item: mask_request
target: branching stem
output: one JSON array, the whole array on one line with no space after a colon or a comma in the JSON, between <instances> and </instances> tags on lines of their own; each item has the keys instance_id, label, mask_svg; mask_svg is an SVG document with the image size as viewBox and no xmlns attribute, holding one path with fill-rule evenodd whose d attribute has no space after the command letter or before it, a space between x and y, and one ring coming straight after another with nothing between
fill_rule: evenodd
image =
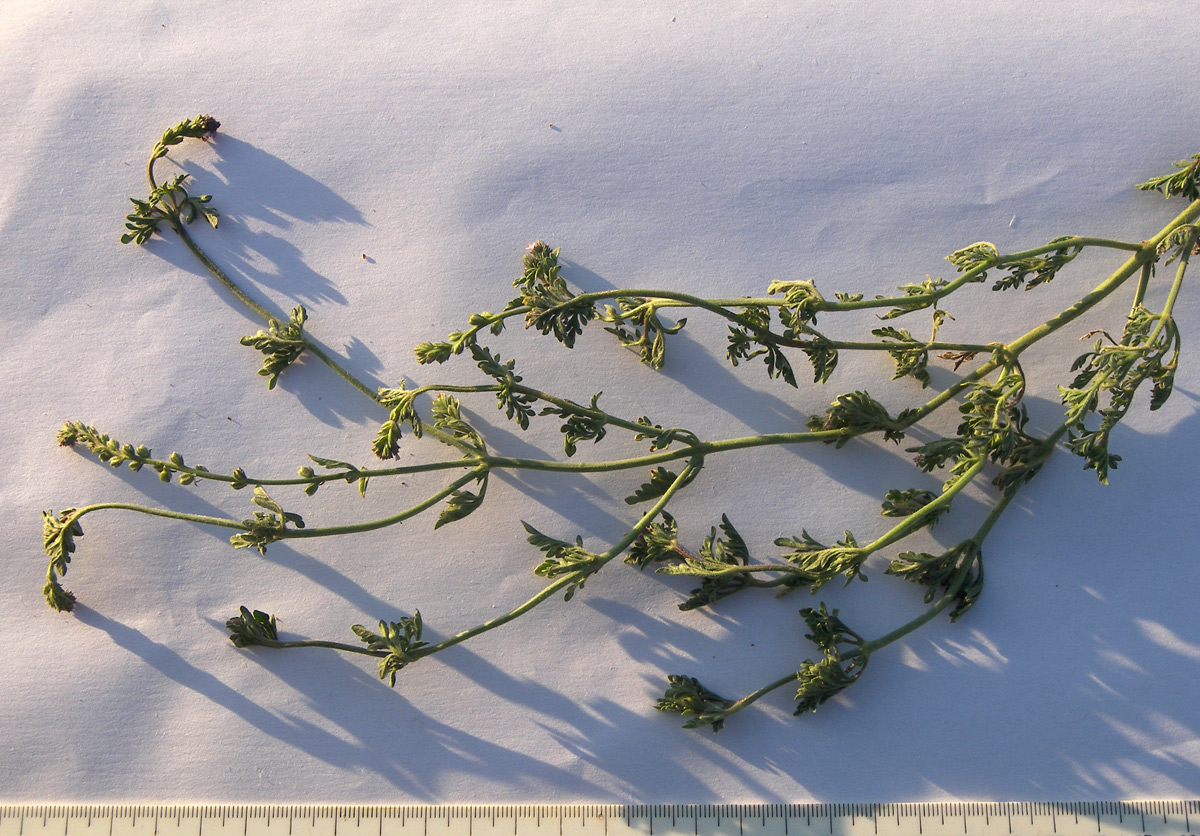
<instances>
[{"instance_id":1,"label":"branching stem","mask_svg":"<svg viewBox=\"0 0 1200 836\"><path fill-rule=\"evenodd\" d=\"M306 351L389 413L372 447L379 458L395 458L403 425L452 447L463 458L392 467L359 468L346 462L310 457L325 473L304 465L296 478L251 479L239 468L228 475L185 464L180 455L156 460L147 448L124 445L80 422L65 425L58 438L66 446L82 441L102 462L155 470L164 481L221 481L236 488L254 486L254 519L237 520L110 501L43 515L44 546L50 560L44 594L53 608L69 611L75 598L60 586L87 513L121 510L234 530L233 545L264 549L279 540L345 535L393 526L445 502L438 526L467 517L482 503L493 471L524 470L576 475L652 468L649 479L626 502L649 506L621 538L599 553L526 527L530 542L547 556L536 573L550 580L535 595L504 614L431 644L422 640L420 613L372 631L355 625L362 644L317 640L279 640L273 615L245 609L227 624L238 647L325 648L378 658L383 679L415 661L507 624L560 593L568 599L604 566L625 553L638 567L660 561L663 573L700 576L702 585L682 608L709 605L744 588L818 589L833 577L856 578L867 559L932 525L990 464L997 467L995 503L972 536L938 556L904 551L887 570L926 587L925 607L916 617L867 642L824 605L801 611L822 658L735 701L725 700L688 677L675 677L658 708L692 716L687 725L720 728L724 720L785 684L797 684L798 712L815 708L857 680L873 654L913 633L953 605L952 621L970 609L983 586L982 544L1004 511L1061 441L1104 481L1121 458L1108 451L1111 430L1125 415L1140 384L1150 380L1152 410L1162 405L1171 392L1180 342L1173 314L1200 231L1200 155L1139 187L1192 201L1154 237L1138 243L1074 235L1015 253L1000 254L991 243L977 242L947 257L960 271L953 279L901 285L899 296L838 295L830 302L811 281L774 282L765 297L708 298L680 291L636 288L574 294L559 275L558 252L538 241L525 257L519 297L498 313L479 313L445 341L417 346L420 363L440 363L467 352L490 381L484 385L428 384L409 389L370 388L304 330L308 312L298 306L286 321L255 300L201 248L185 227L199 216L218 224L209 196L189 197L182 174L159 186L154 163L186 138L208 139L219 125L212 117L199 116L166 130L145 166L151 197L134 201L122 241L141 243L168 225L205 269L269 328L241 341L262 353L269 383ZM667 339L686 323L663 324L657 313L701 310L729 322L729 361L763 358L770 376L799 385L784 349L806 356L819 383L833 374L841 352L886 352L895 360L897 376L932 382L926 367L934 352L958 366L981 357L979 364L918 406L893 414L866 392L844 393L803 429L704 441L692 431L613 414L599 406L599 393L586 405L526 383L514 366L478 341L515 317L570 348L589 321L599 320L650 367L661 368ZM668 504L699 475L707 457L752 448L821 442L842 447L854 437L876 435L896 443L931 414L954 402L961 419L956 434L910 449L920 470L950 469L940 494L921 489L889 491L881 513L900 520L862 546L849 531L831 548L805 533L775 541L787 549L783 563L751 562L749 548L725 516L695 553L682 548ZM938 328L950 317L937 303L996 269L1004 274L993 289L1033 288L1049 280L1088 247L1129 253L1125 261L1079 300L1007 343L937 340ZM1057 387L1068 419L1044 439L1026 431L1024 352L1094 309L1136 275L1131 311L1119 341L1101 328L1094 348L1075 361L1071 385ZM361 493L372 479L451 470L450 482L404 510L370 521L310 528L265 493L264 486L303 486L309 495L329 481L357 482ZM494 454L461 413L458 396L488 395L524 430L537 414L558 416L568 458L582 441L600 442L612 427L651 441L650 452L589 462ZM817 315L881 309L883 321L929 309L934 321L928 341L891 326L874 329L875 340L832 340L815 328ZM1167 252L1178 264L1160 313L1144 308L1156 266ZM431 422L420 418L415 397L434 394ZM677 475L663 465L685 461Z\"/></svg>"}]
</instances>

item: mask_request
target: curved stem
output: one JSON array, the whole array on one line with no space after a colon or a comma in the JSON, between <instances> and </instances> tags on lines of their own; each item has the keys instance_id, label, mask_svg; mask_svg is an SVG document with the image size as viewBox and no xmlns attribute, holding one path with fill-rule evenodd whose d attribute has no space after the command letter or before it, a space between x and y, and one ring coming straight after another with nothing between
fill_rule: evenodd
<instances>
[{"instance_id":1,"label":"curved stem","mask_svg":"<svg viewBox=\"0 0 1200 836\"><path fill-rule=\"evenodd\" d=\"M915 619L876 639L864 643L857 652L867 657L876 650L891 644L909 634L933 619L955 600L967 577L971 566L980 556L978 550L974 555L964 560L951 583L944 594ZM970 539L977 547L981 547L991 530L1019 491L1013 490L1002 495L986 518ZM1052 453L1056 444L1069 431L1069 425L1064 423L1042 441L1039 454L1031 459L1031 464L1038 465Z\"/></svg>"},{"instance_id":2,"label":"curved stem","mask_svg":"<svg viewBox=\"0 0 1200 836\"><path fill-rule=\"evenodd\" d=\"M965 352L978 353L989 352L996 346L992 345L969 343L954 343L937 341L908 343L894 342L861 342L829 340L821 344L839 350L894 351L925 351ZM780 345L792 345L796 347L805 347L805 343L801 341L780 340Z\"/></svg>"},{"instance_id":3,"label":"curved stem","mask_svg":"<svg viewBox=\"0 0 1200 836\"><path fill-rule=\"evenodd\" d=\"M155 191L158 187L153 171L154 163L161 157L156 152L149 157L146 168L146 176L150 186L151 193Z\"/></svg>"},{"instance_id":4,"label":"curved stem","mask_svg":"<svg viewBox=\"0 0 1200 836\"><path fill-rule=\"evenodd\" d=\"M434 505L468 483L479 478L482 471L475 470L460 477L421 502L396 514L368 522L320 528L286 529L280 532L280 539L300 539L369 531L390 526L416 515ZM244 522L227 518L181 512L130 503L114 502L104 502L81 507L71 515L71 520L77 520L86 514L102 510L125 510L158 517L244 531L252 530Z\"/></svg>"},{"instance_id":5,"label":"curved stem","mask_svg":"<svg viewBox=\"0 0 1200 836\"><path fill-rule=\"evenodd\" d=\"M532 609L558 592L580 581L575 573L569 573L550 584L530 599L510 612L439 642L422 648L414 654L418 658L433 654L480 634L504 625ZM690 481L699 465L689 464L654 504L620 540L600 555L596 565L587 572L592 574L628 548L642 532L659 514L679 489Z\"/></svg>"},{"instance_id":6,"label":"curved stem","mask_svg":"<svg viewBox=\"0 0 1200 836\"><path fill-rule=\"evenodd\" d=\"M471 638L509 623L552 597L557 593L579 583L582 579L594 573L628 548L663 509L679 489L690 481L701 464L693 463L688 465L654 504L625 535L597 558L581 575L576 572L566 573L546 586L531 598L503 615L479 624L436 643L427 645L413 652L410 661L425 657L466 641ZM295 641L291 642L261 641L255 643L274 648L322 647L353 652L380 657L388 654L381 652L373 652L360 647L337 642L321 641Z\"/></svg>"},{"instance_id":7,"label":"curved stem","mask_svg":"<svg viewBox=\"0 0 1200 836\"><path fill-rule=\"evenodd\" d=\"M102 510L125 510L153 516L220 527L242 530L248 530L247 526L242 522L226 518L172 511L164 509L130 503L112 502L91 504L77 509L71 518L77 520L87 513Z\"/></svg>"},{"instance_id":8,"label":"curved stem","mask_svg":"<svg viewBox=\"0 0 1200 836\"><path fill-rule=\"evenodd\" d=\"M822 309L829 311L861 310L882 307L918 305L928 306L961 288L965 284L980 281L983 274L992 269L1000 268L1017 261L1067 248L1092 246L1137 252L1143 244L1091 237L1074 236L1065 239L1023 251L1000 256L994 264L984 264L966 271L938 290L923 294L842 302L826 303Z\"/></svg>"},{"instance_id":9,"label":"curved stem","mask_svg":"<svg viewBox=\"0 0 1200 836\"><path fill-rule=\"evenodd\" d=\"M317 528L287 529L280 533L280 539L303 539L373 531L402 522L433 506L470 482L478 479L488 471L485 467L467 473L420 502L396 514L367 522Z\"/></svg>"},{"instance_id":10,"label":"curved stem","mask_svg":"<svg viewBox=\"0 0 1200 836\"><path fill-rule=\"evenodd\" d=\"M1152 239L1137 243L1076 235L979 263L932 291L910 295L830 302L815 294L810 307L824 313L898 306L904 310L927 308L967 284L982 282L988 270L1009 268L1018 278L1029 269L1024 260L1071 250L1070 258L1088 246L1131 252L1130 257L1082 299L1005 345L938 342L833 341L805 325L787 328L793 336L774 334L766 324L766 308L788 306L787 298L704 298L692 294L656 289L625 289L580 294L559 306L562 310L612 299L642 301L638 308L600 316L604 321L623 322L639 316L645 324L656 309L699 308L753 331L755 340L772 351L772 346L871 351L943 351L970 354L989 352L992 358L900 418L875 420L875 431L901 433L1001 368L998 381L988 385L1002 391L991 410L993 436L1002 429L1024 386L1017 358L1025 351L1095 307L1136 274L1140 274L1132 302L1135 312L1144 300L1161 244L1200 216L1200 200L1194 201ZM405 662L430 655L512 621L563 590L569 595L594 573L629 548L701 468L707 455L752 447L817 442L842 442L862 432L851 429L776 433L704 442L683 429L660 430L511 381L504 383L512 391L555 406L565 415L576 415L647 436L688 435L676 449L599 462L563 462L492 455L479 443L469 443L435 426L416 425L468 454L463 461L374 470L354 470L293 479L254 481L148 459L138 461L200 478L255 484L318 484L336 479L467 468L443 488L405 511L368 522L320 528L270 530L275 540L330 536L374 530L399 523L437 504L472 481L481 481L481 498L491 469L520 469L581 473L615 471L688 458L682 471L624 536L601 554L584 553L575 563L550 564L550 574L562 572L536 594L509 612L404 656ZM942 594L917 617L869 642L855 635L854 648L835 660L866 663L872 653L911 634L960 598L975 566L982 572L981 545L1018 491L1012 479L1001 483L1002 493L974 535L945 556L959 561ZM1002 444L995 442L982 452L973 444L986 436L987 415L982 415L983 436L960 430L974 458L941 493L865 546L853 548L863 559L923 528L983 471L990 455L1009 463ZM185 228L187 207L168 194L158 209L202 265L247 307L273 327L283 323L241 289L194 241ZM116 509L252 532L262 528L247 522L176 512L123 503L100 503L75 510L63 523L69 525L93 510ZM1169 322L1199 230L1191 226L1179 242L1179 264L1162 312L1146 344L1152 345ZM396 408L347 370L321 344L302 336L292 348L304 347L372 401ZM759 581L750 574L796 571L791 565L764 565L720 567L707 575L746 573L749 585L764 587L785 584L787 578ZM258 641L268 647L321 647L379 657L391 654L338 641ZM1042 442L1034 455L1020 458L1017 473L1031 473L1048 456L1071 425L1064 423ZM729 704L721 716L729 716L797 678L791 673ZM530 313L531 307L519 303L497 314L475 315L468 337L513 316ZM500 386L429 386L412 392L494 393ZM157 189L153 164L166 150L157 146L145 169L152 190ZM1003 389L1009 374L1017 379L1018 387ZM70 543L65 540L61 562L69 559ZM1092 387L1098 392L1107 381L1098 377ZM280 526L289 517L277 508ZM55 583L53 560L48 581Z\"/></svg>"},{"instance_id":11,"label":"curved stem","mask_svg":"<svg viewBox=\"0 0 1200 836\"><path fill-rule=\"evenodd\" d=\"M516 384L511 387L513 391L529 395L547 403L552 404L568 412L594 418L602 421L606 424L622 428L649 437L657 437L669 432L681 432L680 428L672 428L656 429L655 427L622 418L604 410L583 405L522 384ZM695 438L694 434L688 433L691 438Z\"/></svg>"},{"instance_id":12,"label":"curved stem","mask_svg":"<svg viewBox=\"0 0 1200 836\"><path fill-rule=\"evenodd\" d=\"M1003 357L987 362L910 413L905 426L913 425L1006 362L1012 362L1019 354L1095 306L1153 259L1159 243L1176 227L1200 215L1200 200L1190 205L1155 237L1145 242L1136 254L1081 300L1002 348ZM848 435L841 430L769 434L697 443L672 451L668 450L637 457L594 463L549 461L499 456L479 456L469 463L442 463L420 466L409 472L485 464L490 468L507 468L567 472L608 472L664 462L695 455L705 455L752 447L820 441L836 441ZM1190 248L1185 248L1167 304L1167 311L1174 304L1190 254ZM376 524L360 524L332 529L339 532L360 531L393 523L378 520ZM293 532L288 536L322 536L317 534ZM458 480L463 485L475 477L469 474ZM159 516L175 516L175 512L155 511ZM642 426L621 422L628 428L642 430ZM198 256L208 258L192 243ZM142 506L123 506L139 510ZM219 277L224 275L213 265ZM431 426L430 432L439 432Z\"/></svg>"}]
</instances>

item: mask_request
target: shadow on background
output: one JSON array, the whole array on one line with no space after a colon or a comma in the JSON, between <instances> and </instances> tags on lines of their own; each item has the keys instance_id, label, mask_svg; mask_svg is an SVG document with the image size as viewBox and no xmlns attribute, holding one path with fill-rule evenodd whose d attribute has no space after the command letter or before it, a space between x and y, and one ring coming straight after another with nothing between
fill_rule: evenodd
<instances>
[{"instance_id":1,"label":"shadow on background","mask_svg":"<svg viewBox=\"0 0 1200 836\"><path fill-rule=\"evenodd\" d=\"M191 178L190 194L214 192L212 205L221 215L219 229L212 230L202 223L193 223L189 233L236 285L284 322L293 304L278 308L268 295L282 296L295 304L347 303L334 281L308 267L302 252L282 234L298 224L336 223L367 225L361 212L326 186L281 159L222 131L208 144L217 157L211 170L185 157L181 167ZM291 393L319 420L334 425L381 416L379 408L358 392L328 398L313 392L340 391L343 382L316 358L303 356L292 371L279 377L280 388ZM267 326L257 315L242 305L169 230L146 243L146 249L166 262L204 282L247 320L248 334ZM372 390L378 387L381 362L360 340L350 339L339 350L317 343ZM302 368L315 378L306 386L297 386L294 372Z\"/></svg>"},{"instance_id":2,"label":"shadow on background","mask_svg":"<svg viewBox=\"0 0 1200 836\"><path fill-rule=\"evenodd\" d=\"M1120 797L1123 776L1154 774L1181 786L1195 786L1200 770L1194 759L1173 749L1173 741L1195 741L1200 721L1179 706L1159 706L1144 698L1161 681L1200 674L1200 637L1191 612L1129 612L1125 601L1155 601L1157 584L1170 583L1172 568L1146 549L1132 566L1128 551L1093 541L1078 549L1088 567L1066 571L1062 585L1068 591L1086 590L1096 604L1083 608L1095 619L1067 628L1086 632L1085 651L1058 656L1058 649L993 638L964 624L962 636L907 641L912 660L907 666L879 660L848 697L853 706L833 704L785 731L777 712L748 712L729 725L744 724L748 732L723 731L709 752L727 770L736 770L740 758L796 777L818 799L844 786L842 777L822 758L876 758L899 777L887 790L897 799L939 792L974 798L996 789L993 753L970 748L970 740L1005 740L1008 713L985 710L1000 692L996 680L1064 683L1065 699L1033 703L1022 740L1052 739L1054 728L1081 722L1108 730L1087 753L1029 751L1041 763L1009 781L1015 796L1037 797L1040 777L1071 771L1081 797ZM275 739L340 768L367 768L414 797L435 797L441 772L494 777L492 762L502 760L515 785L555 785L560 793L593 797L596 785L580 776L431 719L354 662L326 653L318 664L293 662L288 654L250 656L300 695L335 731L258 705L140 632L80 605L76 617L174 682L203 695ZM298 250L275 232L251 230L237 218L252 219L284 232L296 223L366 223L360 212L309 176L249 144L223 134L214 146L219 158L212 173L190 165L199 186L216 177L240 185L238 210L222 222L218 259L241 285L274 291L296 301L346 303L332 281L308 268ZM462 646L445 656L444 664L488 688L498 698L547 719L541 726L572 756L617 779L633 795L659 776L674 786L686 780L686 768L672 759L630 763L621 748L622 736L640 725L678 720L597 700L585 704L540 683L512 676ZM681 357L662 372L714 409L736 415L756 432L802 430L808 415L782 398L747 386L736 371L701 349L685 331L668 339L668 355ZM531 500L568 511L570 521L588 532L627 527L630 521L598 508L594 500L612 498L586 479L567 481L496 474ZM676 661L661 648L685 645L687 627L650 618L629 606L604 599L590 599L595 610L633 630L622 644L632 659L657 664ZM391 612L393 607L333 568L276 543L268 557L336 593L362 612ZM806 449L789 451L852 490L866 491L894 472L915 482L903 448L869 450L880 467L833 471L826 456ZM872 745L889 723L901 721L928 725L929 745L948 748L944 762L913 774L906 752L880 752ZM1120 515L1120 505L1071 506L1059 497L1042 507L1024 495L1006 518L1052 515L1064 529L1086 532L1091 515ZM1148 438L1121 427L1113 443L1152 461L1200 433L1200 417L1194 412L1161 437ZM318 418L360 420L378 411L305 399L307 386L282 379ZM149 249L178 268L209 280L203 269L176 242L159 242ZM343 359L354 372L369 376L381 368L370 348L352 341ZM220 516L213 506L188 491L170 497L170 508ZM569 278L587 292L611 287L604 278L578 265L569 265ZM545 452L506 429L495 436L512 454L542 457ZM1032 613L1005 613L1005 618L1052 619L1055 593L1041 589ZM913 718L899 718L887 691L894 680L902 683ZM1152 467L1136 470L1129 490L1151 492L1161 490ZM1107 706L1139 701L1140 727L1115 718ZM439 749L437 767L411 762L404 753ZM1176 519L1171 525L1189 528L1173 542L1197 542L1197 522ZM955 504L968 517L978 516L981 503L965 498ZM771 801L764 786L747 779L749 787ZM319 378L322 392L341 383ZM1194 492L1194 484L1167 489Z\"/></svg>"},{"instance_id":3,"label":"shadow on background","mask_svg":"<svg viewBox=\"0 0 1200 836\"><path fill-rule=\"evenodd\" d=\"M494 779L494 764L502 760L514 786L553 784L582 795L592 796L596 789L590 783L563 770L422 716L419 724L410 721L419 712L398 692L381 685L369 672L331 652L317 671L311 664L278 651L254 650L248 654L268 671L303 696L309 707L330 724L332 728L254 702L207 672L195 667L173 650L153 640L141 632L81 605L74 612L80 622L107 635L117 645L183 688L198 693L265 734L313 758L345 771L369 770L413 799L437 799L442 772ZM434 769L426 758L412 758L411 752L439 751ZM223 625L211 624L223 633Z\"/></svg>"}]
</instances>

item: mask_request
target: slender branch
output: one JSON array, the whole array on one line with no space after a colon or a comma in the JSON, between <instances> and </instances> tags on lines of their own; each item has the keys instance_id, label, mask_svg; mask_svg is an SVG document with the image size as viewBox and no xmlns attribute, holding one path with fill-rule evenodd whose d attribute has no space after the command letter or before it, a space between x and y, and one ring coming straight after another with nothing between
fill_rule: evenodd
<instances>
[{"instance_id":1,"label":"slender branch","mask_svg":"<svg viewBox=\"0 0 1200 836\"><path fill-rule=\"evenodd\" d=\"M573 572L560 577L524 603L505 614L414 652L414 658L428 656L465 641L473 637L504 625L521 616L559 592L581 582ZM593 574L601 567L626 550L641 533L663 510L677 491L689 482L699 465L688 465L666 491L626 534L605 552L598 556L597 565L589 569L588 574Z\"/></svg>"},{"instance_id":2,"label":"slender branch","mask_svg":"<svg viewBox=\"0 0 1200 836\"><path fill-rule=\"evenodd\" d=\"M328 526L319 528L287 529L280 533L280 539L304 539L366 532L385 528L405 521L432 507L469 483L478 479L487 472L486 468L474 470L461 476L420 502L398 513L374 520L337 526Z\"/></svg>"},{"instance_id":3,"label":"slender branch","mask_svg":"<svg viewBox=\"0 0 1200 836\"><path fill-rule=\"evenodd\" d=\"M411 663L512 621L561 592L567 599L593 575L625 551L639 567L663 560L662 571L705 578L683 608L704 606L744 588L820 586L840 574L853 579L870 556L931 525L991 462L998 467L995 503L972 537L936 556L903 551L887 572L926 586L926 606L918 616L868 642L823 605L801 611L821 658L735 701L724 700L689 677L675 677L658 708L694 715L687 725L720 728L725 719L788 683L797 683L798 712L815 708L858 679L873 653L909 635L953 605L952 620L969 610L983 586L982 544L1017 493L1061 441L1104 481L1119 459L1107 450L1112 429L1124 417L1140 384L1151 380L1151 409L1159 408L1171 392L1181 342L1173 314L1200 231L1200 154L1138 187L1192 201L1152 238L1137 243L1076 235L1003 256L988 242L975 243L947 257L960 270L955 278L900 286L901 295L868 299L846 293L829 302L810 281L775 282L764 297L708 298L680 291L635 288L574 294L559 275L558 251L539 241L524 258L519 297L498 313L474 314L466 330L416 348L420 363L443 362L466 351L492 381L485 385L437 384L374 390L345 368L333 352L303 332L308 312L298 305L285 322L230 278L185 229L196 217L218 224L208 196L188 196L184 174L158 185L154 163L187 138L209 138L219 124L202 115L166 130L145 166L151 197L134 201L122 241L141 243L168 224L209 273L270 328L242 341L266 355L261 373L271 382L306 350L389 413L373 444L380 458L394 457L403 424L462 452L463 459L374 469L313 457L325 474L303 466L297 478L253 480L240 469L222 475L185 463L176 453L164 461L75 422L63 427L60 444L82 440L102 462L156 470L164 481L222 481L237 488L254 484L255 518L240 521L121 503L100 503L43 514L43 546L50 560L43 592L52 608L69 611L75 598L58 583L70 562L83 515L102 510L122 510L235 530L233 546L263 548L274 541L350 534L392 526L448 500L437 525L463 518L482 503L493 470L522 470L580 474L655 468L629 501L651 503L622 537L600 554L530 529L529 541L547 556L536 572L549 580L535 595L508 612L435 643L424 643L419 612L373 631L353 626L363 645L317 640L280 641L271 615L246 609L227 623L236 646L321 647L378 658L383 679ZM841 353L885 351L894 357L897 375L928 385L930 351L959 365L981 356L979 365L917 406L893 415L867 392L842 393L807 429L704 441L688 430L615 415L598 406L599 394L586 405L527 384L508 361L477 341L489 330L497 335L512 316L570 348L589 322L600 320L654 369L662 367L667 338L684 324L662 324L658 311L702 310L731 323L727 356L732 363L762 356L769 375L797 385L786 348L805 353L818 383L830 378ZM850 533L831 548L807 535L775 541L791 549L786 564L751 564L749 547L724 516L695 555L677 545L678 527L666 507L712 456L742 449L821 442L841 447L856 436L880 433L891 442L950 402L959 410L957 432L911 449L920 470L951 469L940 495L917 488L887 493L883 514L900 520L861 547ZM1002 273L997 290L1045 284L1087 247L1129 253L1125 261L1074 303L1007 343L937 341L938 327L948 315L936 303L995 269ZM1072 366L1073 382L1058 389L1067 419L1044 440L1026 433L1024 352L1098 307L1136 274L1131 310L1120 339L1100 340ZM303 485L309 494L331 480L358 481L447 470L449 483L405 510L365 522L310 528L275 502L260 486ZM487 394L524 430L540 404L561 419L566 454L572 457L580 440L600 441L612 427L651 441L650 453L587 462L495 455L461 414L456 396ZM927 342L890 327L872 331L879 340L832 340L814 328L817 314L892 308L883 319L933 307L933 331ZM1161 313L1143 307L1158 263L1168 250L1179 261ZM421 421L412 398L435 392L432 424ZM658 465L686 460L679 476ZM770 330L774 308L783 333Z\"/></svg>"}]
</instances>

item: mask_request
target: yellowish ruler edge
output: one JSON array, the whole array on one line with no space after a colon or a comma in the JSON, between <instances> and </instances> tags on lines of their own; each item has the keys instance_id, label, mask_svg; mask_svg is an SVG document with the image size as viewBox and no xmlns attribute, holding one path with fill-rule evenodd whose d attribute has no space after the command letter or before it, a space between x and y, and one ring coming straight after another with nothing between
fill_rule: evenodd
<instances>
[{"instance_id":1,"label":"yellowish ruler edge","mask_svg":"<svg viewBox=\"0 0 1200 836\"><path fill-rule=\"evenodd\" d=\"M0 836L510 836L766 836L1025 836L1139 836L1200 836L1200 800L1174 801L1007 802L950 802L858 804L679 804L654 805L586 804L417 805L238 804L0 804Z\"/></svg>"}]
</instances>

